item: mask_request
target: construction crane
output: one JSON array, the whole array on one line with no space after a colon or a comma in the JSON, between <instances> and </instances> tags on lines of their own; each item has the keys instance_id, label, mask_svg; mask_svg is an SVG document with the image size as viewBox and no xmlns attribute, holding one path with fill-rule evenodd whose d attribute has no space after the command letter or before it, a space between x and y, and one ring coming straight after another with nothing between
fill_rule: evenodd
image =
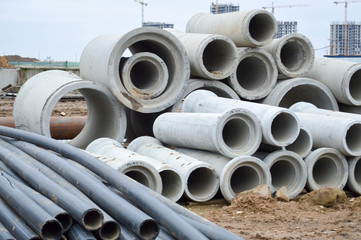
<instances>
[{"instance_id":1,"label":"construction crane","mask_svg":"<svg viewBox=\"0 0 361 240\"><path fill-rule=\"evenodd\" d=\"M216 0L215 9L215 13L218 14L219 9L218 0Z\"/></svg>"},{"instance_id":2,"label":"construction crane","mask_svg":"<svg viewBox=\"0 0 361 240\"><path fill-rule=\"evenodd\" d=\"M311 6L308 4L302 4L286 5L279 5L277 6L278 5L275 6L273 1L272 4L273 5L266 7L261 7L265 10L269 8L273 9L272 10L272 14L274 14L274 12L275 8L287 8L298 7Z\"/></svg>"},{"instance_id":3,"label":"construction crane","mask_svg":"<svg viewBox=\"0 0 361 240\"><path fill-rule=\"evenodd\" d=\"M345 20L344 29L345 27L344 34L344 54L346 57L347 53L347 24L348 26L347 21L347 13L348 3L356 3L361 2L361 0L357 0L349 1L346 0L341 2L337 1L334 2L336 5L340 3L344 3L345 5Z\"/></svg>"},{"instance_id":4,"label":"construction crane","mask_svg":"<svg viewBox=\"0 0 361 240\"><path fill-rule=\"evenodd\" d=\"M135 0L133 1L137 2L141 4L141 12L142 10L141 15L141 25L143 28L144 22L144 7L148 5L148 3L143 2L145 1L139 0Z\"/></svg>"}]
</instances>

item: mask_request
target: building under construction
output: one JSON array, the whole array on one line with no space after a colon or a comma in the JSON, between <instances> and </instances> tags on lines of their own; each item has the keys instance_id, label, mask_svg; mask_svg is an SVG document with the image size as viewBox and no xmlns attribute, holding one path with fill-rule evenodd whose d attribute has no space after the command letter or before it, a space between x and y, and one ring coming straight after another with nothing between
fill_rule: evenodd
<instances>
[{"instance_id":1,"label":"building under construction","mask_svg":"<svg viewBox=\"0 0 361 240\"><path fill-rule=\"evenodd\" d=\"M330 26L330 55L343 55L348 56L357 55L361 55L361 23L351 22L343 23L345 22L339 23L334 22ZM345 27L347 31L345 33Z\"/></svg>"},{"instance_id":2,"label":"building under construction","mask_svg":"<svg viewBox=\"0 0 361 240\"><path fill-rule=\"evenodd\" d=\"M223 13L234 12L239 11L239 7L238 3L237 5L229 3L230 4L223 4L213 3L213 1L210 7L210 12L214 14L219 14Z\"/></svg>"},{"instance_id":3,"label":"building under construction","mask_svg":"<svg viewBox=\"0 0 361 240\"><path fill-rule=\"evenodd\" d=\"M297 21L277 21L278 28L277 33L275 37L276 38L280 38L285 35L292 33L297 33Z\"/></svg>"}]
</instances>

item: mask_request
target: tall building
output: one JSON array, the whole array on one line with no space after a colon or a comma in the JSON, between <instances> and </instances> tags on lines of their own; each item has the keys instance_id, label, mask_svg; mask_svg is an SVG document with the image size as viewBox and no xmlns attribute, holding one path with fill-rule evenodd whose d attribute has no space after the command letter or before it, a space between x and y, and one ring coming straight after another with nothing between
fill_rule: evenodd
<instances>
[{"instance_id":1,"label":"tall building","mask_svg":"<svg viewBox=\"0 0 361 240\"><path fill-rule=\"evenodd\" d=\"M231 4L218 4L218 14L224 13L233 12L239 11L239 5L235 5L230 3ZM216 14L217 10L216 11L217 7L216 4L212 2L212 3L210 7L210 13Z\"/></svg>"},{"instance_id":2,"label":"tall building","mask_svg":"<svg viewBox=\"0 0 361 240\"><path fill-rule=\"evenodd\" d=\"M285 35L292 33L297 33L297 21L277 21L278 29L275 38L280 38Z\"/></svg>"},{"instance_id":3,"label":"tall building","mask_svg":"<svg viewBox=\"0 0 361 240\"><path fill-rule=\"evenodd\" d=\"M161 22L144 22L143 25L143 27L152 27L163 28L161 29L166 28L174 28L174 24L172 24Z\"/></svg>"},{"instance_id":4,"label":"tall building","mask_svg":"<svg viewBox=\"0 0 361 240\"><path fill-rule=\"evenodd\" d=\"M330 24L330 56L337 55L342 55L346 56L355 55L361 55L361 23L351 22L347 22L347 31L346 40L345 37L345 23L335 23ZM346 52L345 49L345 39L347 42L346 47Z\"/></svg>"}]
</instances>

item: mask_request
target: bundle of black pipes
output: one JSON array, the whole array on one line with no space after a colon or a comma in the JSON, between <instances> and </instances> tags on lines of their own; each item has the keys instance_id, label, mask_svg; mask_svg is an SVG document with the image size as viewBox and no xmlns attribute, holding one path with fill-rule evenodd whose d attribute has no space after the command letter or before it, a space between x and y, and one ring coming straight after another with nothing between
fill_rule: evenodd
<instances>
[{"instance_id":1,"label":"bundle of black pipes","mask_svg":"<svg viewBox=\"0 0 361 240\"><path fill-rule=\"evenodd\" d=\"M189 211L148 188L132 180L85 152L63 142L36 134L16 129L0 126L0 228L5 227L0 233L0 239L138 239L243 239Z\"/></svg>"}]
</instances>

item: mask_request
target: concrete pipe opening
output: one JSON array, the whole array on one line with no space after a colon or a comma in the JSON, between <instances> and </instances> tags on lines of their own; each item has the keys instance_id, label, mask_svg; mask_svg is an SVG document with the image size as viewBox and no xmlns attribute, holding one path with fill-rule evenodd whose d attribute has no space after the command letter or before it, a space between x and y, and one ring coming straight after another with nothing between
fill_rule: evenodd
<instances>
[{"instance_id":1,"label":"concrete pipe opening","mask_svg":"<svg viewBox=\"0 0 361 240\"><path fill-rule=\"evenodd\" d=\"M281 146L285 146L283 145L290 143L293 138L294 140L299 130L299 126L297 120L294 116L286 112L282 112L276 116L273 120L273 121L271 125L271 130L272 136L277 143Z\"/></svg>"},{"instance_id":2,"label":"concrete pipe opening","mask_svg":"<svg viewBox=\"0 0 361 240\"><path fill-rule=\"evenodd\" d=\"M353 153L352 155L360 155L361 153L361 124L353 124L347 131L345 140L346 142L346 146L348 149L347 153L348 152Z\"/></svg>"},{"instance_id":3,"label":"concrete pipe opening","mask_svg":"<svg viewBox=\"0 0 361 240\"><path fill-rule=\"evenodd\" d=\"M222 137L224 142L227 146L228 147L235 150L242 149L245 147L250 140L251 132L251 130L247 122L242 119L238 118L233 118L226 122L223 128L222 133Z\"/></svg>"},{"instance_id":4,"label":"concrete pipe opening","mask_svg":"<svg viewBox=\"0 0 361 240\"><path fill-rule=\"evenodd\" d=\"M233 173L230 180L230 185L233 192L237 194L237 193L251 189L259 185L261 181L260 177L257 170L253 167L247 166L242 166L238 168L233 172Z\"/></svg>"},{"instance_id":5,"label":"concrete pipe opening","mask_svg":"<svg viewBox=\"0 0 361 240\"><path fill-rule=\"evenodd\" d=\"M267 42L271 39L272 39L276 31L275 28L276 27L274 23L276 21L269 14L263 13L256 13L250 20L248 28L249 28L249 32L252 38L258 42Z\"/></svg>"},{"instance_id":6,"label":"concrete pipe opening","mask_svg":"<svg viewBox=\"0 0 361 240\"><path fill-rule=\"evenodd\" d=\"M269 77L270 77L267 70L268 69L266 63L260 59L256 57L247 57L245 58L239 62L236 72L237 79L240 86L246 90L250 91L254 91L259 89L263 87L268 81Z\"/></svg>"},{"instance_id":7,"label":"concrete pipe opening","mask_svg":"<svg viewBox=\"0 0 361 240\"><path fill-rule=\"evenodd\" d=\"M356 165L355 163L354 172L354 177L356 182L360 187L361 185L361 161L357 161Z\"/></svg>"},{"instance_id":8,"label":"concrete pipe opening","mask_svg":"<svg viewBox=\"0 0 361 240\"><path fill-rule=\"evenodd\" d=\"M101 239L118 239L120 235L120 229L117 222L113 221L109 221L104 223L103 224L98 233L99 233L99 237L101 237Z\"/></svg>"},{"instance_id":9,"label":"concrete pipe opening","mask_svg":"<svg viewBox=\"0 0 361 240\"><path fill-rule=\"evenodd\" d=\"M153 64L149 62L139 62L134 65L130 73L132 82L136 88L140 89L141 90L145 90L150 89L155 83L156 85L159 75L158 71L155 69ZM146 79L146 81L143 80Z\"/></svg>"},{"instance_id":10,"label":"concrete pipe opening","mask_svg":"<svg viewBox=\"0 0 361 240\"><path fill-rule=\"evenodd\" d=\"M210 200L216 193L219 187L219 183L218 178L214 171L208 168L204 167L200 167L195 169L190 173L186 182L186 189L185 187L186 194L190 199L201 202Z\"/></svg>"},{"instance_id":11,"label":"concrete pipe opening","mask_svg":"<svg viewBox=\"0 0 361 240\"><path fill-rule=\"evenodd\" d=\"M92 231L95 230L99 229L101 227L103 220L103 215L99 210L95 209L90 209L92 210L89 210L85 213L84 214L82 221L83 226L88 230Z\"/></svg>"},{"instance_id":12,"label":"concrete pipe opening","mask_svg":"<svg viewBox=\"0 0 361 240\"><path fill-rule=\"evenodd\" d=\"M361 69L356 71L352 74L352 75L350 79L349 86L349 91L352 98L356 100L356 101L360 103L361 101Z\"/></svg>"},{"instance_id":13,"label":"concrete pipe opening","mask_svg":"<svg viewBox=\"0 0 361 240\"><path fill-rule=\"evenodd\" d=\"M131 167L126 169L123 173L127 176L140 183L145 186L149 188L151 188L150 178L152 178L151 174L152 174L149 170L140 166L135 166L137 167Z\"/></svg>"},{"instance_id":14,"label":"concrete pipe opening","mask_svg":"<svg viewBox=\"0 0 361 240\"><path fill-rule=\"evenodd\" d=\"M46 222L41 227L41 235L42 239L57 239L61 238L63 232L63 228L62 226L58 221L54 220L50 220ZM16 221L15 218L14 221Z\"/></svg>"},{"instance_id":15,"label":"concrete pipe opening","mask_svg":"<svg viewBox=\"0 0 361 240\"><path fill-rule=\"evenodd\" d=\"M142 239L155 239L159 232L159 228L157 223L153 220L146 220L141 224L139 232L140 232L140 237L141 235Z\"/></svg>"},{"instance_id":16,"label":"concrete pipe opening","mask_svg":"<svg viewBox=\"0 0 361 240\"><path fill-rule=\"evenodd\" d=\"M304 46L300 41L295 40L293 41L289 41L284 44L281 50L280 55L281 62L288 70L293 72L296 71L300 70L304 64L307 58L307 55Z\"/></svg>"},{"instance_id":17,"label":"concrete pipe opening","mask_svg":"<svg viewBox=\"0 0 361 240\"><path fill-rule=\"evenodd\" d=\"M271 176L272 180L272 184L275 189L278 189L284 186L286 186L287 190L290 192L294 186L298 179L295 179L296 173L296 171L294 166L290 161L281 159L277 161L273 163L273 164L270 168Z\"/></svg>"},{"instance_id":18,"label":"concrete pipe opening","mask_svg":"<svg viewBox=\"0 0 361 240\"><path fill-rule=\"evenodd\" d=\"M162 195L174 201L177 201L182 195L184 191L183 182L180 175L176 172L171 170L164 170L160 172L159 171L160 177L161 177L163 186Z\"/></svg>"},{"instance_id":19,"label":"concrete pipe opening","mask_svg":"<svg viewBox=\"0 0 361 240\"><path fill-rule=\"evenodd\" d=\"M285 149L296 153L302 157L306 157L310 152L312 149L313 144L312 137L311 133L307 130L301 126L299 134L295 141L291 144L287 146L285 146Z\"/></svg>"},{"instance_id":20,"label":"concrete pipe opening","mask_svg":"<svg viewBox=\"0 0 361 240\"><path fill-rule=\"evenodd\" d=\"M313 178L316 183L319 187L319 188L332 186L336 178L338 170L337 171L337 166L334 161L335 160L325 157L318 159L316 163L314 164L312 172Z\"/></svg>"}]
</instances>

